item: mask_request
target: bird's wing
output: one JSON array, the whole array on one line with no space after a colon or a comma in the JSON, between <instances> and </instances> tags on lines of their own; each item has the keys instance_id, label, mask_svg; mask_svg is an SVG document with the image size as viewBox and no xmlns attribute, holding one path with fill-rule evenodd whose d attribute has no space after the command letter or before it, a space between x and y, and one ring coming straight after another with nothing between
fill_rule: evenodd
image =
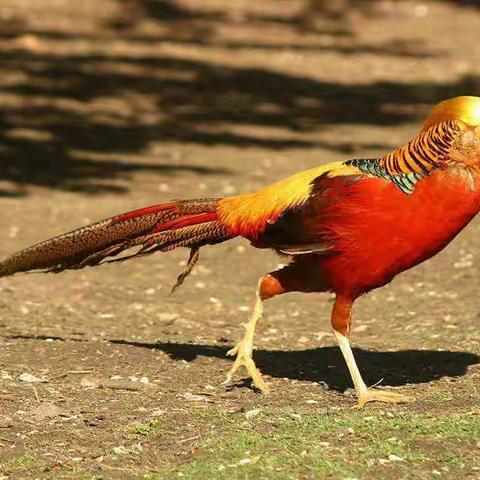
<instances>
[{"instance_id":1,"label":"bird's wing","mask_svg":"<svg viewBox=\"0 0 480 480\"><path fill-rule=\"evenodd\" d=\"M358 167L342 162L335 162L305 171L279 181L253 193L229 197L220 200L217 207L217 212L223 224L231 231L248 238L257 238L265 229L269 225L273 224L286 211L300 207L307 202L311 195L312 183L316 178L323 176L329 177L355 175L362 174Z\"/></svg>"},{"instance_id":2,"label":"bird's wing","mask_svg":"<svg viewBox=\"0 0 480 480\"><path fill-rule=\"evenodd\" d=\"M358 159L332 163L296 174L251 194L228 197L219 201L217 209L221 222L232 232L250 239L257 246L275 249L288 254L299 254L317 252L331 252L331 245L327 236L317 225L328 223L326 218L342 201L342 195L346 195L349 190L348 185L366 179L376 179L396 187L406 195L413 193L416 183L425 176L414 172L409 172L398 174L389 174L384 167L381 158L375 159Z\"/></svg>"},{"instance_id":3,"label":"bird's wing","mask_svg":"<svg viewBox=\"0 0 480 480\"><path fill-rule=\"evenodd\" d=\"M350 203L355 201L356 184L367 179L371 181L374 176L357 171L351 171L351 173L339 175L324 173L312 180L309 197L302 204L284 210L275 221L267 223L266 227L253 242L256 246L273 249L289 255L296 255L314 253L328 255L335 252L336 236L335 229L339 216L343 215L340 206L344 205L346 200ZM386 182L378 178L373 181Z\"/></svg>"}]
</instances>

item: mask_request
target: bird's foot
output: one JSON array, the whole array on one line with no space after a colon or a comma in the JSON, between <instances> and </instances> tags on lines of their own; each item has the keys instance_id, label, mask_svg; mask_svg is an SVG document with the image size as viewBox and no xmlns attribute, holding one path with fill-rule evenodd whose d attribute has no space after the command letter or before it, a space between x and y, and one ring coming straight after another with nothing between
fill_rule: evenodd
<instances>
[{"instance_id":1,"label":"bird's foot","mask_svg":"<svg viewBox=\"0 0 480 480\"><path fill-rule=\"evenodd\" d=\"M252 343L243 338L236 346L227 352L228 357L236 355L234 363L227 375L226 380L222 383L226 384L230 383L235 372L243 365L252 379L256 388L266 395L270 391L266 384L260 371L256 366L252 356Z\"/></svg>"},{"instance_id":2,"label":"bird's foot","mask_svg":"<svg viewBox=\"0 0 480 480\"><path fill-rule=\"evenodd\" d=\"M361 408L367 403L372 402L395 403L397 404L402 403L406 403L413 400L415 398L389 391L373 389L368 389L362 392L358 396L358 401L357 408Z\"/></svg>"}]
</instances>

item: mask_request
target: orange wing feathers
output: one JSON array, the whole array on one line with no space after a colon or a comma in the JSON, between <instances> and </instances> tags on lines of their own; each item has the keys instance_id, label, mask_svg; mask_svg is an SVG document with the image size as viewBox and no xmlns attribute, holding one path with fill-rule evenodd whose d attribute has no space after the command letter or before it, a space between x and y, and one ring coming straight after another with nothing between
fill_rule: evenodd
<instances>
[{"instance_id":1,"label":"orange wing feathers","mask_svg":"<svg viewBox=\"0 0 480 480\"><path fill-rule=\"evenodd\" d=\"M357 168L347 165L343 162L334 162L299 173L268 186L256 192L225 198L218 202L217 211L221 223L228 228L230 232L250 238L257 238L259 234L265 230L267 224L275 222L281 213L289 209L301 206L310 198L312 183L319 176L326 175L330 177L362 173Z\"/></svg>"}]
</instances>

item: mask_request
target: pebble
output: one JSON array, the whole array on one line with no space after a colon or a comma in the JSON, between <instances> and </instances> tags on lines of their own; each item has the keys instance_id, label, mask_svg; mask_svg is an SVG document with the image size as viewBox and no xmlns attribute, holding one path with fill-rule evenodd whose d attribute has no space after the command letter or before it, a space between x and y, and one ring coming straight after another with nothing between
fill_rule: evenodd
<instances>
[{"instance_id":1,"label":"pebble","mask_svg":"<svg viewBox=\"0 0 480 480\"><path fill-rule=\"evenodd\" d=\"M128 380L124 379L115 379L112 378L104 380L100 383L100 387L118 390L140 391L143 387L143 384L137 381Z\"/></svg>"},{"instance_id":2,"label":"pebble","mask_svg":"<svg viewBox=\"0 0 480 480\"><path fill-rule=\"evenodd\" d=\"M393 454L389 454L391 455L388 455L388 460L393 461L401 462L406 460L404 458Z\"/></svg>"},{"instance_id":3,"label":"pebble","mask_svg":"<svg viewBox=\"0 0 480 480\"><path fill-rule=\"evenodd\" d=\"M47 380L42 378L37 377L29 373L23 373L19 376L19 380L28 383L42 383L47 382Z\"/></svg>"},{"instance_id":4,"label":"pebble","mask_svg":"<svg viewBox=\"0 0 480 480\"><path fill-rule=\"evenodd\" d=\"M207 396L203 395L193 394L189 392L187 392L182 395L187 401L205 402L210 403L214 402L213 401L213 400Z\"/></svg>"},{"instance_id":5,"label":"pebble","mask_svg":"<svg viewBox=\"0 0 480 480\"><path fill-rule=\"evenodd\" d=\"M250 410L244 413L245 417L249 420L253 418L259 414L262 411L258 408Z\"/></svg>"}]
</instances>

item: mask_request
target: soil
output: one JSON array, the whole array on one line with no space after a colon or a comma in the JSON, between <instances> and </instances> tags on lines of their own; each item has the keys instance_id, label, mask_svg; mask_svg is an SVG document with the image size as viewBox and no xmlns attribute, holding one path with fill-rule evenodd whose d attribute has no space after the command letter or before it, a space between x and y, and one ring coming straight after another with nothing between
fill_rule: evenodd
<instances>
[{"instance_id":1,"label":"soil","mask_svg":"<svg viewBox=\"0 0 480 480\"><path fill-rule=\"evenodd\" d=\"M305 11L304 2L294 0L171 2L148 0L49 0L2 0L0 7L0 195L1 210L0 257L48 237L113 214L175 198L215 197L250 191L289 174L330 161L378 155L410 139L431 105L450 96L480 92L480 11L474 2L381 2L377 9L350 8L347 14L328 16ZM139 466L154 471L182 464L196 455L189 438L205 434L206 425L194 422L195 411L217 405L227 410L293 406L315 398L313 408L348 408L354 403L346 368L330 334L329 317L332 299L327 295L290 295L269 302L257 336L255 357L273 392L263 397L238 375L239 382L228 388L221 384L232 362L225 355L238 338L252 305L257 279L282 261L271 253L252 249L246 241L234 240L202 250L200 266L173 297L168 294L189 253L183 250L118 265L52 275L24 275L0 280L0 461L10 465L3 474L16 478L75 478L79 471L111 478L131 478L129 472ZM458 393L452 409L461 410L479 402L468 393L478 384L480 356L478 278L480 222L476 219L443 253L358 301L353 328L355 351L368 383L395 387L418 400L407 408L424 412L431 394ZM142 455L122 455L112 467L104 457L137 435L131 426L168 411L168 433L161 442L142 444ZM7 463L33 452L42 458L40 467Z\"/></svg>"}]
</instances>

